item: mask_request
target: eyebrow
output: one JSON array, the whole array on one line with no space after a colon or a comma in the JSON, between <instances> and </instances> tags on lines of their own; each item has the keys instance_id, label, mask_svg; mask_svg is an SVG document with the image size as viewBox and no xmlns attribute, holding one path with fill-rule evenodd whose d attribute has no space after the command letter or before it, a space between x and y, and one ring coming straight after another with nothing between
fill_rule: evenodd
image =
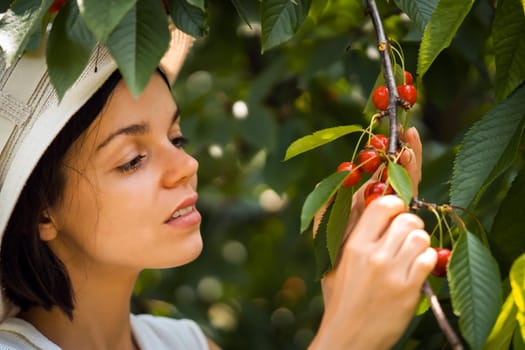
<instances>
[{"instance_id":1,"label":"eyebrow","mask_svg":"<svg viewBox=\"0 0 525 350\"><path fill-rule=\"evenodd\" d=\"M109 135L97 146L96 151L97 153L101 149L107 145L114 139L118 136L123 135L141 135L146 134L149 130L149 124L143 123L137 124L132 124L119 129ZM177 108L174 113L170 125L172 125L179 119L180 115L180 110Z\"/></svg>"}]
</instances>

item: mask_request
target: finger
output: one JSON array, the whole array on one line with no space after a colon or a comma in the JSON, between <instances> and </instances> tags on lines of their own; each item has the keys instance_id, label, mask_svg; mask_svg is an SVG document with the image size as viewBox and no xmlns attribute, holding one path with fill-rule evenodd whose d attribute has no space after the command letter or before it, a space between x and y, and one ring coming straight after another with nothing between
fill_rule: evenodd
<instances>
[{"instance_id":1,"label":"finger","mask_svg":"<svg viewBox=\"0 0 525 350\"><path fill-rule=\"evenodd\" d=\"M352 206L348 222L348 226L346 230L345 234L342 240L343 244L348 239L350 234L353 230L355 226L362 214L364 210L365 206L364 191L367 185L376 180L372 176L361 186L359 188L354 194L352 198Z\"/></svg>"},{"instance_id":2,"label":"finger","mask_svg":"<svg viewBox=\"0 0 525 350\"><path fill-rule=\"evenodd\" d=\"M422 147L416 128L410 128L405 134L405 138L409 140L410 149L404 150L400 157L400 164L404 166L408 173L412 181L414 196L417 197L418 189L418 185L421 179L421 153Z\"/></svg>"},{"instance_id":3,"label":"finger","mask_svg":"<svg viewBox=\"0 0 525 350\"><path fill-rule=\"evenodd\" d=\"M356 244L364 244L377 241L384 233L394 218L401 213L407 211L403 201L396 196L388 195L389 196L380 197L373 201L364 211L361 217L353 230L351 240Z\"/></svg>"},{"instance_id":4,"label":"finger","mask_svg":"<svg viewBox=\"0 0 525 350\"><path fill-rule=\"evenodd\" d=\"M422 162L422 143L418 132L416 128L415 127L411 127L405 132L403 136L404 140L410 147L413 150L416 157L416 162L419 164L423 163Z\"/></svg>"},{"instance_id":5,"label":"finger","mask_svg":"<svg viewBox=\"0 0 525 350\"><path fill-rule=\"evenodd\" d=\"M407 242L407 236L416 230L421 230L425 227L423 221L416 215L408 213L402 213L393 219L391 224L384 235L381 239L382 248L391 256L397 255L400 250Z\"/></svg>"},{"instance_id":6,"label":"finger","mask_svg":"<svg viewBox=\"0 0 525 350\"><path fill-rule=\"evenodd\" d=\"M408 280L416 286L421 286L426 279L429 275L435 266L437 261L437 255L436 251L432 247L428 247L424 252L420 254L415 258L414 262L410 268L408 275Z\"/></svg>"},{"instance_id":7,"label":"finger","mask_svg":"<svg viewBox=\"0 0 525 350\"><path fill-rule=\"evenodd\" d=\"M404 272L404 278L409 279L410 272L414 263L418 256L426 251L430 246L430 237L426 231L422 229L416 229L411 231L407 234L406 238L401 246L395 259L399 263L401 268Z\"/></svg>"}]
</instances>

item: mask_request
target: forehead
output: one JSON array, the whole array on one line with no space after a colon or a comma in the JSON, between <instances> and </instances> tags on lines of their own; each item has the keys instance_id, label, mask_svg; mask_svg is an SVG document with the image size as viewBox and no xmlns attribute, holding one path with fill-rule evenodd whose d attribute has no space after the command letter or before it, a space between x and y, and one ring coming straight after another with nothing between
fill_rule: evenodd
<instances>
[{"instance_id":1,"label":"forehead","mask_svg":"<svg viewBox=\"0 0 525 350\"><path fill-rule=\"evenodd\" d=\"M129 90L124 80L119 81L99 114L84 133L79 138L73 145L77 154L80 150L93 152L97 145L109 135L119 129L134 124L151 124L165 119L161 116L167 116L171 117L176 109L176 105L168 85L159 73L155 73L150 80L143 93L138 97L134 97Z\"/></svg>"},{"instance_id":2,"label":"forehead","mask_svg":"<svg viewBox=\"0 0 525 350\"><path fill-rule=\"evenodd\" d=\"M117 85L100 114L99 122L102 128L103 124L119 123L127 123L136 121L136 119L145 119L153 117L156 113L167 112L171 111L176 107L169 87L159 73L155 73L150 80L142 94L138 97L134 97L129 90L124 80L121 80Z\"/></svg>"}]
</instances>

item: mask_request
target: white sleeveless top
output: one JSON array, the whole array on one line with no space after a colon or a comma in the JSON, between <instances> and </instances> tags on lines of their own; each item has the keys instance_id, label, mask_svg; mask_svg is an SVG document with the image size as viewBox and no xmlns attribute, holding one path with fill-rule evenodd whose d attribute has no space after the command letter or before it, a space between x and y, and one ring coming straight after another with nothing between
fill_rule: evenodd
<instances>
[{"instance_id":1,"label":"white sleeveless top","mask_svg":"<svg viewBox=\"0 0 525 350\"><path fill-rule=\"evenodd\" d=\"M206 338L199 326L193 321L185 319L178 320L164 317L158 317L150 315L131 315L131 327L133 335L138 345L141 350L209 350ZM11 317L0 323L0 350L60 350L62 349L52 342L41 333L31 324L19 318Z\"/></svg>"}]
</instances>

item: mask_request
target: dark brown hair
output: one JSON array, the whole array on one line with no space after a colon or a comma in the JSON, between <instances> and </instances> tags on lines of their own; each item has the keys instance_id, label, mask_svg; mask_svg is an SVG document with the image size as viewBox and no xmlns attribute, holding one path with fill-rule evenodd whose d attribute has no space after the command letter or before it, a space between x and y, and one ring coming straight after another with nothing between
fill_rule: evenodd
<instances>
[{"instance_id":1,"label":"dark brown hair","mask_svg":"<svg viewBox=\"0 0 525 350\"><path fill-rule=\"evenodd\" d=\"M60 202L63 192L65 180L61 165L67 151L73 143L91 124L102 110L112 92L122 77L117 69L67 123L43 154L26 183L21 193L5 230L0 252L0 279L4 294L9 300L24 310L38 305L48 310L55 306L60 308L71 320L73 316L74 298L71 282L65 266L55 255L44 241L40 239L38 227L41 222L47 219L42 215L46 209Z\"/></svg>"}]
</instances>

